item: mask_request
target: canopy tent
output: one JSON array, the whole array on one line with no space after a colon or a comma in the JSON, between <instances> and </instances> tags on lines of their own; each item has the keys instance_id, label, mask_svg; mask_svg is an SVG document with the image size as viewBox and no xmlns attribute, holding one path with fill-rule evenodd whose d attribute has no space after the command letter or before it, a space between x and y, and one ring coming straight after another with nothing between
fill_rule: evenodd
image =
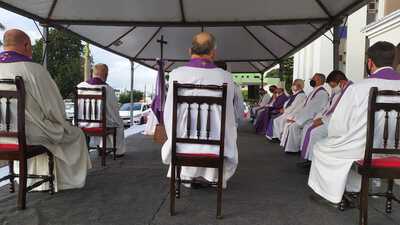
<instances>
[{"instance_id":1,"label":"canopy tent","mask_svg":"<svg viewBox=\"0 0 400 225\"><path fill-rule=\"evenodd\" d=\"M164 55L166 62L166 70L170 70L184 64L188 59L188 49L191 44L191 37L196 33L202 31L208 31L214 34L217 40L218 59L228 62L228 68L233 72L263 72L291 55L327 31L343 17L353 12L365 4L367 0L248 0L244 1L220 0L203 0L199 1L191 0L115 0L111 1L87 0L83 1L67 0L1 0L0 6L6 9L31 18L54 27L64 29L79 35L82 39L102 48L129 59L153 68L157 66L156 60L159 56L159 46L156 40L163 35L168 42L164 51Z\"/></svg>"}]
</instances>

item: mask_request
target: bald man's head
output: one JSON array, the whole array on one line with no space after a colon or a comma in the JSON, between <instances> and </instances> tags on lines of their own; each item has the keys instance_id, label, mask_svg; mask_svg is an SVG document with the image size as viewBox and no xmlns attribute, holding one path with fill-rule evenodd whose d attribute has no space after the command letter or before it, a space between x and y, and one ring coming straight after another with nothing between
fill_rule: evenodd
<instances>
[{"instance_id":1,"label":"bald man's head","mask_svg":"<svg viewBox=\"0 0 400 225\"><path fill-rule=\"evenodd\" d=\"M32 57L32 48L30 39L28 35L24 32L20 30L16 29L12 29L5 32L3 38L3 46L4 50L9 51L14 51L29 57Z\"/></svg>"},{"instance_id":2,"label":"bald man's head","mask_svg":"<svg viewBox=\"0 0 400 225\"><path fill-rule=\"evenodd\" d=\"M216 42L215 37L210 33L206 32L202 32L195 35L192 40L192 46L190 50L190 54L193 56L208 58L212 59L213 60L215 56Z\"/></svg>"}]
</instances>

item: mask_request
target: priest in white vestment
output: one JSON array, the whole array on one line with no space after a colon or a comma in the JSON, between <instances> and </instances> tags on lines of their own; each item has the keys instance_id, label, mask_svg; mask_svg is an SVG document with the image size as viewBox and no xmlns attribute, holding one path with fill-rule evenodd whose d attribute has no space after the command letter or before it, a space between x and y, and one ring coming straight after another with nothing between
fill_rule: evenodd
<instances>
[{"instance_id":1,"label":"priest in white vestment","mask_svg":"<svg viewBox=\"0 0 400 225\"><path fill-rule=\"evenodd\" d=\"M30 38L22 31L18 30L9 30L4 35L3 46L5 51L0 54L0 79L14 79L16 75L21 76L25 82L26 96L25 122L27 141L27 145L44 145L54 156L55 191L76 188L81 188L85 185L87 172L91 168L91 164L87 149L85 136L80 129L71 125L66 119L64 104L62 97L56 84L48 72L42 65L32 62L32 51ZM44 154L28 160L28 174L48 175L48 156ZM1 138L1 143L16 143L16 139ZM34 190L48 190L48 183L45 183ZM28 185L32 184L34 180L28 178Z\"/></svg>"},{"instance_id":2,"label":"priest in white vestment","mask_svg":"<svg viewBox=\"0 0 400 225\"><path fill-rule=\"evenodd\" d=\"M331 94L329 103L324 110L317 114L312 121L308 122L303 128L301 146L301 157L306 160L306 164L305 164L308 169L311 164L310 162L312 159L312 149L315 143L320 140L326 137L328 132L327 129L331 116L341 98L347 89L352 83L352 82L348 80L344 73L338 70L334 70L328 75L326 83L330 86L331 90Z\"/></svg>"},{"instance_id":3,"label":"priest in white vestment","mask_svg":"<svg viewBox=\"0 0 400 225\"><path fill-rule=\"evenodd\" d=\"M341 201L344 191L356 192L360 190L361 180L359 175L354 172L350 172L353 162L364 158L365 147L366 143L367 119L369 92L371 87L378 87L379 90L394 90L398 91L400 88L400 75L391 67L393 62L394 54L394 45L387 42L377 42L367 50L367 66L370 75L369 78L352 85L348 88L340 101L331 118L328 128L328 137L318 142L314 146L314 153L309 177L308 184L316 193L332 203L338 203ZM384 113L382 112L376 115L375 133L378 134L374 138L375 147L381 147L383 140L382 135L384 124ZM389 137L388 148L394 146L394 137L393 132L395 128L395 116L391 112L389 124ZM377 99L380 102L398 102L398 98L382 97Z\"/></svg>"},{"instance_id":4,"label":"priest in white vestment","mask_svg":"<svg viewBox=\"0 0 400 225\"><path fill-rule=\"evenodd\" d=\"M110 86L106 83L108 76L108 66L105 64L95 64L93 72L93 77L86 81L80 83L77 87L86 88L98 88L105 87L106 91L106 118L108 127L116 127L117 134L116 135L116 157L122 157L126 151L126 147L124 135L124 125L122 120L119 115L119 106L118 99L115 94L115 90ZM99 123L80 123L80 127L99 127ZM91 137L91 142L96 144L97 143L102 146L102 137ZM107 138L107 148L113 147L113 136L109 135ZM80 105L80 110L83 110L83 101ZM80 91L80 95L81 94L89 93L86 91ZM100 103L99 106L100 109Z\"/></svg>"},{"instance_id":5,"label":"priest in white vestment","mask_svg":"<svg viewBox=\"0 0 400 225\"><path fill-rule=\"evenodd\" d=\"M305 125L314 118L317 114L323 110L325 106L329 103L329 95L324 87L325 79L325 75L318 73L316 73L310 82L310 86L314 88L312 92L308 96L303 106L303 108L290 118L287 119L282 136L281 142L281 146L283 146L286 152L299 152L301 143L302 134L302 130Z\"/></svg>"},{"instance_id":6,"label":"priest in white vestment","mask_svg":"<svg viewBox=\"0 0 400 225\"><path fill-rule=\"evenodd\" d=\"M260 98L256 105L251 108L251 118L254 119L257 117L258 111L265 107L266 106L271 103L272 99L272 97L264 88L260 88L259 91ZM273 94L276 87L274 85L270 87L270 91L272 95Z\"/></svg>"},{"instance_id":7,"label":"priest in white vestment","mask_svg":"<svg viewBox=\"0 0 400 225\"><path fill-rule=\"evenodd\" d=\"M292 95L290 96L288 101L286 101L283 110L282 109L283 114L273 120L272 135L267 131L266 137L269 139L281 139L281 135L283 131L284 125L285 125L288 118L292 118L296 113L299 110L303 107L305 99L307 97L304 91L303 92L304 86L304 81L300 79L296 79L293 83L292 88Z\"/></svg>"},{"instance_id":8,"label":"priest in white vestment","mask_svg":"<svg viewBox=\"0 0 400 225\"><path fill-rule=\"evenodd\" d=\"M172 132L173 86L173 82L186 83L202 85L220 85L227 83L226 123L225 124L226 129L225 138L225 158L223 174L223 186L226 187L227 181L234 175L238 162L238 154L236 141L237 137L237 130L235 124L234 108L233 104L234 94L234 84L232 79L232 75L228 72L216 67L212 62L216 53L214 37L210 33L203 32L198 34L193 38L191 51L191 59L187 65L178 68L169 73L169 89L167 95L164 112L164 118L166 131L168 139L162 147L162 159L165 164L170 164L172 140L171 139ZM201 178L211 182L216 182L218 179L218 170L213 168L182 167L181 175L182 179L189 180ZM182 153L209 154L219 154L219 146L188 144L177 144L177 152ZM178 115L177 128L177 135L182 137L186 136L187 105L181 105L177 112L182 114ZM211 128L210 137L219 138L220 110L214 107L211 112ZM215 95L215 92L198 90L183 90L181 94L193 95L206 94L211 96ZM191 121L193 132L191 136L195 136L197 120L193 116ZM197 114L197 106L192 105L192 113ZM170 170L167 175L170 176ZM201 110L207 110L207 105L206 108Z\"/></svg>"}]
</instances>

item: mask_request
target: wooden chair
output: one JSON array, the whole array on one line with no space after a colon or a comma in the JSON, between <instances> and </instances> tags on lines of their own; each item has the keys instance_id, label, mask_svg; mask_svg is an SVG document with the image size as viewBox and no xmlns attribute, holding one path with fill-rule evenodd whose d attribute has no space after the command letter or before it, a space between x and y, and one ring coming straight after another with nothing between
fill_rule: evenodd
<instances>
[{"instance_id":1,"label":"wooden chair","mask_svg":"<svg viewBox=\"0 0 400 225\"><path fill-rule=\"evenodd\" d=\"M210 85L179 84L176 80L173 84L173 108L172 131L172 148L171 169L170 192L170 214L175 215L175 198L180 198L180 187L182 183L192 183L192 181L182 180L180 176L182 166L217 168L218 170L218 182L212 184L217 186L217 218L221 218L222 200L222 186L223 176L224 154L224 142L225 132L226 110L227 86L228 85L224 84L222 86ZM178 153L177 150L177 143L196 144L215 146L219 146L219 154L194 154ZM210 139L210 129L211 105L216 105L221 107L221 113L220 136L219 140ZM187 137L177 137L177 115L179 105L183 104L188 103ZM179 91L184 89L189 90L201 89L206 90L217 91L221 93L221 97L199 96L188 96L178 95ZM208 104L207 117L207 126L206 130L207 134L206 138L200 138L201 126L200 106L203 104ZM198 104L197 125L197 138L190 137L191 129L191 104Z\"/></svg>"},{"instance_id":2,"label":"wooden chair","mask_svg":"<svg viewBox=\"0 0 400 225\"><path fill-rule=\"evenodd\" d=\"M9 167L9 173L7 176L0 178L0 182L9 179L10 183L10 191L12 194L15 190L14 178L19 177L19 185L17 205L19 209L26 209L26 193L46 182L49 182L50 194L54 194L54 184L53 186L54 177L53 173L54 167L54 158L51 152L43 146L39 145L27 145L25 129L25 89L23 79L18 76L14 79L0 79L0 84L5 85L16 86L16 91L6 90L0 90L0 106L3 112L0 111L0 125L1 123L0 137L7 138L15 138L18 142L15 144L0 143L0 160L7 160ZM41 154L47 154L49 158L48 166L49 168L49 175L39 175L27 174L27 159L40 155ZM19 174L14 173L13 161L19 161ZM27 188L27 178L32 179L37 179L40 180ZM16 100L16 111L15 113L12 105L14 105ZM11 114L16 113L16 117Z\"/></svg>"},{"instance_id":3,"label":"wooden chair","mask_svg":"<svg viewBox=\"0 0 400 225\"><path fill-rule=\"evenodd\" d=\"M109 152L113 152L114 160L116 159L116 127L111 127L107 126L106 107L106 91L105 87L97 88L90 88L76 87L74 93L74 124L82 129L86 136L88 141L88 149L96 149L100 151L101 157L101 165L106 167L106 156ZM89 141L90 143L90 137L102 137L102 147L91 147ZM113 148L107 148L107 136L112 135L113 139ZM98 126L92 127L84 127L91 123L98 124ZM82 110L82 114L80 113Z\"/></svg>"},{"instance_id":4,"label":"wooden chair","mask_svg":"<svg viewBox=\"0 0 400 225\"><path fill-rule=\"evenodd\" d=\"M392 208L392 201L400 202L393 194L393 180L400 178L400 157L393 156L400 154L399 142L400 136L400 91L383 90L373 87L370 91L367 129L366 146L364 159L355 162L355 166L359 174L362 175L362 180L360 198L360 204L359 225L367 225L368 221L368 196L382 196L386 198L386 212L391 214ZM383 144L383 148L379 147L374 147L375 127L375 114L380 111L384 111ZM369 178L377 178L388 179L388 185L386 193L373 193L369 194ZM388 147L389 132L389 113L393 111L396 115L395 133L393 133L394 139L394 147ZM389 103L377 102L377 97L396 97L399 99L398 103ZM385 154L385 156L373 157L374 154Z\"/></svg>"}]
</instances>

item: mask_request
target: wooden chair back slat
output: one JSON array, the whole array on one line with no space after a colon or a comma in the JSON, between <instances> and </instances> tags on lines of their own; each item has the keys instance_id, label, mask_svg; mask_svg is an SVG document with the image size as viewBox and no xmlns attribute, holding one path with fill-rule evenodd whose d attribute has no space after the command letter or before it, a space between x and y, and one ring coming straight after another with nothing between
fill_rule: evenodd
<instances>
[{"instance_id":1,"label":"wooden chair back slat","mask_svg":"<svg viewBox=\"0 0 400 225\"><path fill-rule=\"evenodd\" d=\"M173 87L173 97L174 101L173 110L173 129L176 129L178 107L184 104L188 104L187 117L187 125L186 129L187 131L186 138L178 137L172 137L173 145L174 146L178 143L190 143L201 144L220 145L220 150L219 154L223 157L224 153L223 151L225 131L226 111L227 85L223 84L222 86L212 85L203 85L181 84L177 82L174 82ZM220 136L220 140L210 140L211 126L211 110L214 105L221 107L221 115ZM216 91L222 95L220 97L210 96L194 96L178 95L179 91L183 89L198 90L196 89ZM203 120L207 120L206 127L206 138L202 138L202 124ZM197 123L195 127L191 124L192 120L192 114L194 109L197 109L197 118L193 118ZM208 107L204 118L202 118L202 107L205 103ZM195 133L191 136L191 129L196 129ZM176 130L173 130L173 135L176 135Z\"/></svg>"},{"instance_id":2,"label":"wooden chair back slat","mask_svg":"<svg viewBox=\"0 0 400 225\"><path fill-rule=\"evenodd\" d=\"M0 79L0 84L5 85L16 86L16 91L4 90L0 90L0 124L4 127L0 132L0 137L10 137L17 138L19 146L20 153L22 154L22 157L25 157L26 144L25 121L25 88L23 80L21 76L16 76L15 79ZM16 112L11 109L13 106L15 100L16 104ZM16 113L16 115L13 117L12 113ZM5 107L4 112L1 106ZM5 102L1 100L5 98ZM3 112L5 113L4 118L3 117ZM16 126L12 125L16 123ZM16 130L13 128L16 127Z\"/></svg>"},{"instance_id":3,"label":"wooden chair back slat","mask_svg":"<svg viewBox=\"0 0 400 225\"><path fill-rule=\"evenodd\" d=\"M368 167L371 165L371 161L373 157L373 154L400 154L399 144L400 132L400 91L384 90L380 90L376 87L370 88L369 97L369 102L367 120L367 125L366 148L364 158L364 165ZM376 120L376 113L384 113L383 118L383 133L382 137L383 143L383 147L374 147L374 143ZM393 133L394 142L394 146L389 146L389 137L391 137L390 132L392 132L390 129L390 118L392 112L395 112L396 117L395 130ZM378 97L395 97L399 99L399 101L394 103L382 102L377 101Z\"/></svg>"},{"instance_id":4,"label":"wooden chair back slat","mask_svg":"<svg viewBox=\"0 0 400 225\"><path fill-rule=\"evenodd\" d=\"M80 126L80 123L99 123L101 127L106 128L106 91L105 87L97 88L90 88L76 87L74 93L75 97L74 106L75 110L74 117L74 123L76 126ZM80 92L89 92L95 94L83 94ZM80 106L82 110L82 115L80 115ZM100 107L100 112L98 111Z\"/></svg>"},{"instance_id":5,"label":"wooden chair back slat","mask_svg":"<svg viewBox=\"0 0 400 225\"><path fill-rule=\"evenodd\" d=\"M398 112L397 115L396 120L396 124L395 139L395 148L397 149L399 147L400 131L400 112Z\"/></svg>"}]
</instances>

